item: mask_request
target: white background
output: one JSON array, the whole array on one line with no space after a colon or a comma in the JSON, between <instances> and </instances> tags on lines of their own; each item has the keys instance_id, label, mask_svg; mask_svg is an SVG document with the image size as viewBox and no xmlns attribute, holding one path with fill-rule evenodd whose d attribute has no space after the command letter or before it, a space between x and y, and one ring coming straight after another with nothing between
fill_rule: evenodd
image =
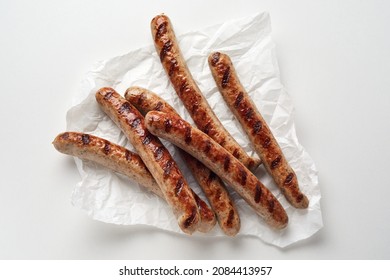
<instances>
[{"instance_id":1,"label":"white background","mask_svg":"<svg viewBox=\"0 0 390 280\"><path fill-rule=\"evenodd\" d=\"M276 259L390 259L390 164L390 54L390 3L385 1L143 1L0 1L0 113L2 125L1 133L0 204L0 259ZM171 17L177 34L263 11L270 13L282 81L293 100L298 138L313 158L319 171L324 227L315 236L282 249L267 245L255 237L219 238L190 237L169 233L143 226L120 226L94 221L70 203L71 191L80 178L72 159L57 152L50 144L55 136L66 129L65 116L72 103L72 98L79 90L81 81L95 61L104 60L152 43L149 24L152 17L162 12Z\"/></svg>"}]
</instances>

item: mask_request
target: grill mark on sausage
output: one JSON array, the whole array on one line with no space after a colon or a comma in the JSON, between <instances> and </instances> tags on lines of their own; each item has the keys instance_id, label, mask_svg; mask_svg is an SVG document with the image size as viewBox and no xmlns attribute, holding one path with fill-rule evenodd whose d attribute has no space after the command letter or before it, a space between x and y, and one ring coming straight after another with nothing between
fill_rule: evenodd
<instances>
[{"instance_id":1,"label":"grill mark on sausage","mask_svg":"<svg viewBox=\"0 0 390 280\"><path fill-rule=\"evenodd\" d=\"M232 208L229 212L228 218L226 222L226 224L229 228L232 227L233 221L235 215L233 210Z\"/></svg>"},{"instance_id":2,"label":"grill mark on sausage","mask_svg":"<svg viewBox=\"0 0 390 280\"><path fill-rule=\"evenodd\" d=\"M299 203L303 200L303 194L299 194L296 199L296 202Z\"/></svg>"},{"instance_id":3,"label":"grill mark on sausage","mask_svg":"<svg viewBox=\"0 0 390 280\"><path fill-rule=\"evenodd\" d=\"M171 171L174 164L175 163L171 160L169 160L163 168L164 172L164 178L168 177L169 176Z\"/></svg>"},{"instance_id":4,"label":"grill mark on sausage","mask_svg":"<svg viewBox=\"0 0 390 280\"><path fill-rule=\"evenodd\" d=\"M291 183L294 177L294 173L289 173L284 182L284 185L287 185Z\"/></svg>"},{"instance_id":5,"label":"grill mark on sausage","mask_svg":"<svg viewBox=\"0 0 390 280\"><path fill-rule=\"evenodd\" d=\"M90 136L87 134L82 134L81 139L82 137L82 142L84 145L88 145L90 142Z\"/></svg>"},{"instance_id":6,"label":"grill mark on sausage","mask_svg":"<svg viewBox=\"0 0 390 280\"><path fill-rule=\"evenodd\" d=\"M245 118L248 122L252 117L253 115L253 111L254 112L252 108L248 107L248 108L245 113Z\"/></svg>"},{"instance_id":7,"label":"grill mark on sausage","mask_svg":"<svg viewBox=\"0 0 390 280\"><path fill-rule=\"evenodd\" d=\"M171 49L173 44L172 43L169 39L167 42L165 42L160 52L160 60L163 61L163 60L167 54Z\"/></svg>"},{"instance_id":8,"label":"grill mark on sausage","mask_svg":"<svg viewBox=\"0 0 390 280\"><path fill-rule=\"evenodd\" d=\"M240 104L243 99L243 92L240 92L237 96L234 103L234 107L237 108L238 108Z\"/></svg>"},{"instance_id":9,"label":"grill mark on sausage","mask_svg":"<svg viewBox=\"0 0 390 280\"><path fill-rule=\"evenodd\" d=\"M128 149L127 151L126 149L125 153L125 157L127 161L130 161L131 159L131 154Z\"/></svg>"},{"instance_id":10,"label":"grill mark on sausage","mask_svg":"<svg viewBox=\"0 0 390 280\"><path fill-rule=\"evenodd\" d=\"M105 140L105 144L103 149L105 154L108 155L111 149L111 145L110 142L106 141Z\"/></svg>"},{"instance_id":11,"label":"grill mark on sausage","mask_svg":"<svg viewBox=\"0 0 390 280\"><path fill-rule=\"evenodd\" d=\"M177 197L180 193L183 187L184 183L182 178L180 178L177 183L175 187L175 194Z\"/></svg>"},{"instance_id":12,"label":"grill mark on sausage","mask_svg":"<svg viewBox=\"0 0 390 280\"><path fill-rule=\"evenodd\" d=\"M160 100L156 105L154 109L154 110L158 111L162 111L161 110L163 106L163 104Z\"/></svg>"},{"instance_id":13,"label":"grill mark on sausage","mask_svg":"<svg viewBox=\"0 0 390 280\"><path fill-rule=\"evenodd\" d=\"M226 139L221 139L221 141L217 143L223 147L226 141Z\"/></svg>"},{"instance_id":14,"label":"grill mark on sausage","mask_svg":"<svg viewBox=\"0 0 390 280\"><path fill-rule=\"evenodd\" d=\"M160 146L161 147L159 147L155 150L154 154L156 161L159 161L163 156L164 152L164 148Z\"/></svg>"},{"instance_id":15,"label":"grill mark on sausage","mask_svg":"<svg viewBox=\"0 0 390 280\"><path fill-rule=\"evenodd\" d=\"M205 143L204 153L205 152L207 155L210 151L211 147L211 141L209 140L208 139Z\"/></svg>"},{"instance_id":16,"label":"grill mark on sausage","mask_svg":"<svg viewBox=\"0 0 390 280\"><path fill-rule=\"evenodd\" d=\"M273 201L272 199L268 201L268 210L271 214L274 210L274 208L275 204L274 199Z\"/></svg>"},{"instance_id":17,"label":"grill mark on sausage","mask_svg":"<svg viewBox=\"0 0 390 280\"><path fill-rule=\"evenodd\" d=\"M239 174L240 178L241 182L240 180L241 185L245 185L246 183L247 177L247 173L240 165L239 170Z\"/></svg>"},{"instance_id":18,"label":"grill mark on sausage","mask_svg":"<svg viewBox=\"0 0 390 280\"><path fill-rule=\"evenodd\" d=\"M261 198L262 192L261 188L257 183L255 190L255 195L254 199L256 203L259 203Z\"/></svg>"},{"instance_id":19,"label":"grill mark on sausage","mask_svg":"<svg viewBox=\"0 0 390 280\"><path fill-rule=\"evenodd\" d=\"M142 141L142 144L147 145L151 142L152 138L152 136L148 133L146 133L146 134Z\"/></svg>"},{"instance_id":20,"label":"grill mark on sausage","mask_svg":"<svg viewBox=\"0 0 390 280\"><path fill-rule=\"evenodd\" d=\"M196 218L197 209L194 207L192 210L191 215L186 219L184 223L184 227L187 228L193 224L194 222L195 216Z\"/></svg>"},{"instance_id":21,"label":"grill mark on sausage","mask_svg":"<svg viewBox=\"0 0 390 280\"><path fill-rule=\"evenodd\" d=\"M264 146L262 147L267 148L270 146L271 142L271 141L270 137L268 137L264 140L263 145Z\"/></svg>"},{"instance_id":22,"label":"grill mark on sausage","mask_svg":"<svg viewBox=\"0 0 390 280\"><path fill-rule=\"evenodd\" d=\"M257 134L262 128L262 122L258 120L258 122L257 120L253 126L253 134Z\"/></svg>"},{"instance_id":23,"label":"grill mark on sausage","mask_svg":"<svg viewBox=\"0 0 390 280\"><path fill-rule=\"evenodd\" d=\"M140 118L136 118L130 122L131 127L134 128L138 127L140 125L141 121L141 120Z\"/></svg>"},{"instance_id":24,"label":"grill mark on sausage","mask_svg":"<svg viewBox=\"0 0 390 280\"><path fill-rule=\"evenodd\" d=\"M271 162L271 169L274 169L279 166L279 165L281 161L281 157L279 154L276 159Z\"/></svg>"},{"instance_id":25,"label":"grill mark on sausage","mask_svg":"<svg viewBox=\"0 0 390 280\"><path fill-rule=\"evenodd\" d=\"M145 92L142 92L139 96L137 100L137 104L140 105L142 105L145 100L147 97Z\"/></svg>"},{"instance_id":26,"label":"grill mark on sausage","mask_svg":"<svg viewBox=\"0 0 390 280\"><path fill-rule=\"evenodd\" d=\"M155 40L156 40L162 37L167 31L166 27L168 23L164 22L162 23L157 27L157 31L155 36Z\"/></svg>"},{"instance_id":27,"label":"grill mark on sausage","mask_svg":"<svg viewBox=\"0 0 390 280\"><path fill-rule=\"evenodd\" d=\"M224 171L228 171L230 164L230 157L226 155L224 159Z\"/></svg>"},{"instance_id":28,"label":"grill mark on sausage","mask_svg":"<svg viewBox=\"0 0 390 280\"><path fill-rule=\"evenodd\" d=\"M218 62L220 58L220 54L219 52L215 52L212 56L211 62L212 66L216 66L216 65Z\"/></svg>"},{"instance_id":29,"label":"grill mark on sausage","mask_svg":"<svg viewBox=\"0 0 390 280\"><path fill-rule=\"evenodd\" d=\"M195 103L195 105L194 103L191 109L193 115L194 114L195 114L199 108L199 104Z\"/></svg>"},{"instance_id":30,"label":"grill mark on sausage","mask_svg":"<svg viewBox=\"0 0 390 280\"><path fill-rule=\"evenodd\" d=\"M232 154L235 158L238 158L239 154L239 150L237 149L235 149Z\"/></svg>"},{"instance_id":31,"label":"grill mark on sausage","mask_svg":"<svg viewBox=\"0 0 390 280\"><path fill-rule=\"evenodd\" d=\"M104 96L104 100L107 100L111 98L114 92L110 90L111 91L107 91Z\"/></svg>"},{"instance_id":32,"label":"grill mark on sausage","mask_svg":"<svg viewBox=\"0 0 390 280\"><path fill-rule=\"evenodd\" d=\"M208 135L210 131L211 124L210 120L204 127L202 130L204 133Z\"/></svg>"},{"instance_id":33,"label":"grill mark on sausage","mask_svg":"<svg viewBox=\"0 0 390 280\"><path fill-rule=\"evenodd\" d=\"M222 79L221 84L222 88L225 88L229 82L230 76L230 67L227 67L227 68L224 73Z\"/></svg>"},{"instance_id":34,"label":"grill mark on sausage","mask_svg":"<svg viewBox=\"0 0 390 280\"><path fill-rule=\"evenodd\" d=\"M188 144L192 141L192 132L191 127L187 126L185 129L185 143Z\"/></svg>"},{"instance_id":35,"label":"grill mark on sausage","mask_svg":"<svg viewBox=\"0 0 390 280\"><path fill-rule=\"evenodd\" d=\"M166 132L169 132L170 131L172 126L172 122L171 119L166 119L164 122L164 127Z\"/></svg>"},{"instance_id":36,"label":"grill mark on sausage","mask_svg":"<svg viewBox=\"0 0 390 280\"><path fill-rule=\"evenodd\" d=\"M120 106L119 111L121 114L130 112L131 106L129 102L126 102L124 103Z\"/></svg>"},{"instance_id":37,"label":"grill mark on sausage","mask_svg":"<svg viewBox=\"0 0 390 280\"><path fill-rule=\"evenodd\" d=\"M252 159L250 159L248 164L248 168L250 171L253 167L254 169L255 163L256 162Z\"/></svg>"}]
</instances>

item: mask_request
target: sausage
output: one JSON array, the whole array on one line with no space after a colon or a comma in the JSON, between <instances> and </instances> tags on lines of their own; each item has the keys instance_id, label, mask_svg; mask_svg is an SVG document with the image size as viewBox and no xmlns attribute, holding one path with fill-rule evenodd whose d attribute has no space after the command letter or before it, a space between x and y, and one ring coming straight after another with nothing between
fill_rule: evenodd
<instances>
[{"instance_id":1,"label":"sausage","mask_svg":"<svg viewBox=\"0 0 390 280\"><path fill-rule=\"evenodd\" d=\"M188 123L176 115L155 111L151 111L145 115L145 125L150 132L159 137L166 139L195 157L230 185L256 212L260 216L271 226L276 229L281 229L287 226L288 221L288 217L285 211L279 202L267 188L238 160L220 145L203 132L198 129L193 127Z\"/></svg>"},{"instance_id":2,"label":"sausage","mask_svg":"<svg viewBox=\"0 0 390 280\"><path fill-rule=\"evenodd\" d=\"M240 82L236 72L230 59L226 54L215 52L210 55L208 61L213 76L224 99L242 126L262 161L267 171L272 177L290 204L297 208L307 208L309 204L308 198L300 191L296 174L291 167L283 154L281 149L267 124L247 93Z\"/></svg>"},{"instance_id":3,"label":"sausage","mask_svg":"<svg viewBox=\"0 0 390 280\"><path fill-rule=\"evenodd\" d=\"M60 134L54 139L53 144L54 146L59 152L77 157L84 160L89 160L114 171L122 174L142 185L146 188L160 197L164 198L160 188L148 170L140 157L136 154L123 147L102 138L88 134L76 132L65 132Z\"/></svg>"},{"instance_id":4,"label":"sausage","mask_svg":"<svg viewBox=\"0 0 390 280\"><path fill-rule=\"evenodd\" d=\"M246 153L223 126L212 110L193 78L188 68L182 55L178 44L169 18L165 15L158 15L152 19L151 24L152 34L157 52L164 68L177 94L182 101L198 128L202 131L207 134L242 162L246 166L251 169L255 169L260 164L260 160L249 156Z\"/></svg>"},{"instance_id":5,"label":"sausage","mask_svg":"<svg viewBox=\"0 0 390 280\"><path fill-rule=\"evenodd\" d=\"M192 156L180 149L181 156L186 162L194 177L204 192L217 217L220 227L227 236L234 236L239 232L240 226L240 220L238 212L234 203L221 179L213 172ZM153 110L178 115L174 108L171 107L167 102L157 95L146 89L138 87L130 87L125 94L125 98L129 101L143 114L145 114Z\"/></svg>"},{"instance_id":6,"label":"sausage","mask_svg":"<svg viewBox=\"0 0 390 280\"><path fill-rule=\"evenodd\" d=\"M192 192L176 163L158 138L154 136L145 128L144 119L138 110L125 99L118 94L113 88L102 88L96 92L96 99L102 109L121 129L134 147L152 175L158 184L166 200L171 207L178 220L179 227L187 234L191 234L198 228L200 221L200 216L196 202Z\"/></svg>"},{"instance_id":7,"label":"sausage","mask_svg":"<svg viewBox=\"0 0 390 280\"><path fill-rule=\"evenodd\" d=\"M138 154L134 153L123 147L113 143L107 140L93 135L76 132L65 132L58 135L53 142L54 147L60 152L66 154L78 157L84 160L88 160L96 163L123 175L140 184L153 193L165 200L165 198L159 186L151 174ZM195 193L193 193L201 216L201 222L198 230L202 232L208 232L213 228L216 222L214 213L204 201Z\"/></svg>"}]
</instances>

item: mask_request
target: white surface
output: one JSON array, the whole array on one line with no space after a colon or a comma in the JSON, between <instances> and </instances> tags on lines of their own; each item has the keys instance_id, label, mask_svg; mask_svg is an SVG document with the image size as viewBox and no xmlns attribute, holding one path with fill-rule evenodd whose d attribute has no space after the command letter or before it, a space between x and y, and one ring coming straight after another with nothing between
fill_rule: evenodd
<instances>
[{"instance_id":1,"label":"white surface","mask_svg":"<svg viewBox=\"0 0 390 280\"><path fill-rule=\"evenodd\" d=\"M74 1L0 1L0 62L1 95L0 112L3 128L1 133L0 230L0 259L71 258L114 259L163 259L168 258L201 259L210 258L243 259L247 258L270 259L367 259L390 258L390 222L388 159L390 155L390 81L387 76L390 71L390 40L388 34L390 23L390 5L384 1L324 1L320 4L307 1L245 1L245 5L226 1L199 1L183 4L179 1L163 1L168 3L155 3L148 1ZM251 237L225 238L186 237L140 226L134 227L116 226L91 220L85 213L70 204L71 189L80 179L72 159L56 152L50 143L57 134L65 129L65 113L71 105L71 99L79 89L81 80L96 61L103 60L151 43L149 23L153 15L164 12L174 21L177 34L262 11L270 13L282 81L293 100L298 138L317 164L322 195L321 203L325 227L315 236L284 249L277 249Z\"/></svg>"}]
</instances>

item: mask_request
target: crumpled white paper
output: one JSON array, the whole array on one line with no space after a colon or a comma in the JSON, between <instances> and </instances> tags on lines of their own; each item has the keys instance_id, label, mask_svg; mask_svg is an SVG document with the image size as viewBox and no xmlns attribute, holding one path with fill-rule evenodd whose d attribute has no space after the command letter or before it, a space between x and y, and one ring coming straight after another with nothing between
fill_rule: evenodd
<instances>
[{"instance_id":1,"label":"crumpled white paper","mask_svg":"<svg viewBox=\"0 0 390 280\"><path fill-rule=\"evenodd\" d=\"M281 84L274 43L271 38L270 18L267 12L235 20L178 36L180 47L194 78L218 117L230 133L249 154L254 155L250 144L243 131L224 102L211 75L207 60L208 55L214 51L221 51L230 55L241 81L268 123L298 177L302 191L310 198L309 208L304 210L295 209L287 202L262 166L254 173L274 194L287 211L289 218L289 226L280 232L270 229L233 190L231 190L241 216L241 229L239 235L252 235L260 238L265 242L282 247L311 236L323 226L320 205L320 192L316 169L313 161L298 141L294 125L292 100ZM122 95L129 86L142 86L160 95L169 103L189 122L193 123L174 91L163 69L153 45L151 45L96 64L83 82L81 91L74 99L74 105L67 113L67 130L72 131L79 131L99 136L134 150L119 129L100 109L95 99L95 92L102 87L113 87ZM143 224L182 234L174 216L164 201L123 176L87 161L82 161L76 158L75 160L82 179L76 186L72 195L72 203L87 212L92 218L103 222L127 225ZM163 141L176 160L193 189L204 198L203 194L173 146L169 143ZM224 235L217 224L213 230L205 235L212 236Z\"/></svg>"}]
</instances>

